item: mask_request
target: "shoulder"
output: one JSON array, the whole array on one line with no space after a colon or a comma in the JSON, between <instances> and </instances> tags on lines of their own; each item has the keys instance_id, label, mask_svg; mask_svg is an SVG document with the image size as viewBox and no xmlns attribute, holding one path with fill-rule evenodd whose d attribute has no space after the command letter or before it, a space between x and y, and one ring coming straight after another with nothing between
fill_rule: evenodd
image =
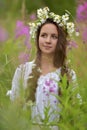
<instances>
[{"instance_id":1,"label":"shoulder","mask_svg":"<svg viewBox=\"0 0 87 130\"><path fill-rule=\"evenodd\" d=\"M34 61L27 62L23 64L21 64L16 68L14 76L16 77L23 76L23 75L26 76L32 72L32 69L35 65L35 61L33 60Z\"/></svg>"},{"instance_id":2,"label":"shoulder","mask_svg":"<svg viewBox=\"0 0 87 130\"><path fill-rule=\"evenodd\" d=\"M23 64L21 64L20 63L19 68L24 68L29 66L33 66L35 62L35 60L32 60L34 61L27 62Z\"/></svg>"},{"instance_id":3,"label":"shoulder","mask_svg":"<svg viewBox=\"0 0 87 130\"><path fill-rule=\"evenodd\" d=\"M23 64L20 64L17 68L17 69L22 70L32 69L35 65L35 60L29 62L27 62Z\"/></svg>"}]
</instances>

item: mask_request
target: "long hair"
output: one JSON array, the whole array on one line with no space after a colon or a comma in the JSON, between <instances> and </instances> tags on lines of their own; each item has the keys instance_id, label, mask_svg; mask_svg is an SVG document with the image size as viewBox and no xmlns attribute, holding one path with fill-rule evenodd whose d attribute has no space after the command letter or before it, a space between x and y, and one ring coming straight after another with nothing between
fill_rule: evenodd
<instances>
[{"instance_id":1,"label":"long hair","mask_svg":"<svg viewBox=\"0 0 87 130\"><path fill-rule=\"evenodd\" d=\"M36 66L32 69L32 73L29 75L33 77L34 78L28 79L28 83L27 81L28 85L27 96L27 100L29 100L29 99L33 101L35 101L35 94L37 86L38 79L40 75L40 71L39 73L38 68L40 67L41 63L41 51L39 47L39 37L41 29L45 24L49 24L49 23L53 24L57 27L58 35L58 43L57 43L54 55L53 63L55 68L56 67L57 68L62 67L61 74L64 75L64 73L68 72L66 70L65 64L66 60L66 56L67 40L67 31L63 29L65 28L59 26L56 22L53 21L53 19L49 18L44 22L46 23L44 23L39 27L38 28L36 34L36 44L37 50L35 62Z\"/></svg>"}]
</instances>

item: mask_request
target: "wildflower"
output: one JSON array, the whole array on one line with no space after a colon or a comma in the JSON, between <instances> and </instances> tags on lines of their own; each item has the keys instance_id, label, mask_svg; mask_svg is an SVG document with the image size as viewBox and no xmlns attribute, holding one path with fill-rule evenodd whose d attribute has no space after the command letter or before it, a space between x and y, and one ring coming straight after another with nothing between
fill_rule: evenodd
<instances>
[{"instance_id":1,"label":"wildflower","mask_svg":"<svg viewBox=\"0 0 87 130\"><path fill-rule=\"evenodd\" d=\"M21 52L18 57L20 63L24 63L28 61L29 61L29 54L25 53L26 52Z\"/></svg>"},{"instance_id":2,"label":"wildflower","mask_svg":"<svg viewBox=\"0 0 87 130\"><path fill-rule=\"evenodd\" d=\"M31 19L29 20L36 20L36 17L35 13L32 13L29 18Z\"/></svg>"},{"instance_id":3,"label":"wildflower","mask_svg":"<svg viewBox=\"0 0 87 130\"><path fill-rule=\"evenodd\" d=\"M22 36L23 37L24 35L24 43L27 47L29 50L30 46L29 42L30 40L30 28L29 27L25 25L23 21L18 20L16 24L15 35L15 39L16 39Z\"/></svg>"},{"instance_id":4,"label":"wildflower","mask_svg":"<svg viewBox=\"0 0 87 130\"><path fill-rule=\"evenodd\" d=\"M85 3L78 5L76 14L77 16L77 21L82 21L87 20L87 2L83 2Z\"/></svg>"},{"instance_id":5,"label":"wildflower","mask_svg":"<svg viewBox=\"0 0 87 130\"><path fill-rule=\"evenodd\" d=\"M68 19L69 21L69 16L66 12L66 14L62 16L62 20L64 24L64 26L67 22Z\"/></svg>"},{"instance_id":6,"label":"wildflower","mask_svg":"<svg viewBox=\"0 0 87 130\"><path fill-rule=\"evenodd\" d=\"M0 27L0 42L3 42L7 40L8 38L8 33L4 28Z\"/></svg>"},{"instance_id":7,"label":"wildflower","mask_svg":"<svg viewBox=\"0 0 87 130\"><path fill-rule=\"evenodd\" d=\"M60 25L58 26L64 27L64 28L71 37L71 34L75 31L74 27L75 29L74 23L70 22L68 22L69 18L69 14L65 13L66 14L61 16L56 14L52 12L51 13L48 7L44 7L46 8L41 9L43 8L38 9L37 12L37 16L38 20L37 20L33 23L29 23L30 27L30 33L32 38L35 38L35 33L36 35L37 28L45 22L47 18L52 18L55 23L56 21L56 23Z\"/></svg>"},{"instance_id":8,"label":"wildflower","mask_svg":"<svg viewBox=\"0 0 87 130\"><path fill-rule=\"evenodd\" d=\"M87 28L83 30L85 31L82 32L82 38L85 43L87 43Z\"/></svg>"},{"instance_id":9,"label":"wildflower","mask_svg":"<svg viewBox=\"0 0 87 130\"><path fill-rule=\"evenodd\" d=\"M29 35L29 27L25 25L24 25L23 21L19 21L19 19L16 24L16 30L15 37L17 38L24 35L27 36Z\"/></svg>"},{"instance_id":10,"label":"wildflower","mask_svg":"<svg viewBox=\"0 0 87 130\"><path fill-rule=\"evenodd\" d=\"M76 42L71 40L72 41L68 41L68 46L70 50L72 47L77 48L78 46Z\"/></svg>"}]
</instances>

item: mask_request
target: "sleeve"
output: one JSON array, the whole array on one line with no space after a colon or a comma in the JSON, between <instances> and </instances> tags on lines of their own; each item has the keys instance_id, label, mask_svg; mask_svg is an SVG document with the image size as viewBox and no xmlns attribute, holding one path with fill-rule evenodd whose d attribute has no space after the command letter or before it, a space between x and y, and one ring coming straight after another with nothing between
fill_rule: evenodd
<instances>
[{"instance_id":1,"label":"sleeve","mask_svg":"<svg viewBox=\"0 0 87 130\"><path fill-rule=\"evenodd\" d=\"M6 95L9 96L10 96L10 100L13 101L14 101L14 100L19 98L22 91L22 95L24 91L24 89L26 89L27 84L27 80L29 77L29 75L32 71L32 69L34 65L34 61L31 62L28 62L24 64L23 64L18 67L17 68L14 74L12 81L12 86L11 90L8 90Z\"/></svg>"},{"instance_id":2,"label":"sleeve","mask_svg":"<svg viewBox=\"0 0 87 130\"><path fill-rule=\"evenodd\" d=\"M73 92L76 91L76 97L78 100L80 105L81 103L82 105L82 98L79 92L79 86L77 81L77 77L75 71L73 70L70 71L71 78L73 85L73 89L72 90Z\"/></svg>"},{"instance_id":3,"label":"sleeve","mask_svg":"<svg viewBox=\"0 0 87 130\"><path fill-rule=\"evenodd\" d=\"M8 90L7 95L11 96L10 97L10 100L14 101L17 97L18 99L19 94L19 90L22 78L22 66L21 66L17 67L17 68L14 74L12 82L12 86L11 90Z\"/></svg>"}]
</instances>

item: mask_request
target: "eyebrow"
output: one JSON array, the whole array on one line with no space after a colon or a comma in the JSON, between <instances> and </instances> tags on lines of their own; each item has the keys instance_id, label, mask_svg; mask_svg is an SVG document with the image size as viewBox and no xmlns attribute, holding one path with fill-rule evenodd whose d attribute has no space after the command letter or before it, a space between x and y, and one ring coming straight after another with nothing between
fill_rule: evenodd
<instances>
[{"instance_id":1,"label":"eyebrow","mask_svg":"<svg viewBox=\"0 0 87 130\"><path fill-rule=\"evenodd\" d=\"M54 33L50 34L53 35L57 35L58 37L58 34ZM45 32L41 32L41 34L48 34Z\"/></svg>"},{"instance_id":2,"label":"eyebrow","mask_svg":"<svg viewBox=\"0 0 87 130\"><path fill-rule=\"evenodd\" d=\"M59 35L54 33L51 35L57 35L57 36Z\"/></svg>"}]
</instances>

